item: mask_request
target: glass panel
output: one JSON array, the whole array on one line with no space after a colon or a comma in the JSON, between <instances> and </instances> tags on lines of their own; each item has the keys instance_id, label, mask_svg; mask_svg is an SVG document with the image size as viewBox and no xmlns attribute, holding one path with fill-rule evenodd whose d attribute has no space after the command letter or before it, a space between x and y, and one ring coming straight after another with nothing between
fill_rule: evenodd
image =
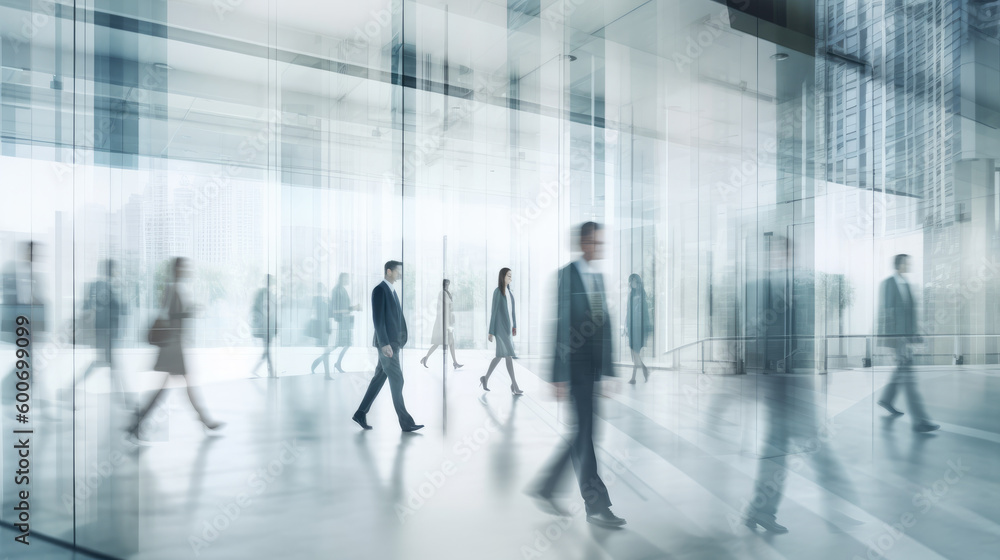
<instances>
[{"instance_id":1,"label":"glass panel","mask_svg":"<svg viewBox=\"0 0 1000 560\"><path fill-rule=\"evenodd\" d=\"M575 418L550 395L556 345L558 273L580 269L588 311L611 321L610 357L619 376L599 386L596 459L605 473L620 452L640 457L610 491L627 516L700 527L698 537L635 525L629 543L657 557L681 543L697 557L798 556L818 545L847 555L982 556L995 531L995 419L988 404L996 392L1000 176L997 172L1000 46L996 2L512 0L504 2L195 0L147 2L0 1L0 257L3 288L1 522L18 522L21 489L30 492L32 533L114 557L277 556L333 549L338 557L371 556L523 556L541 521L515 497ZM424 440L388 438L384 429L405 421L380 401L371 411L372 438L348 423L381 364L372 299L392 259L404 264L395 288L406 323L406 346L398 353L412 415L427 424ZM913 510L912 488L934 487L952 457L972 461L974 483L958 487L884 551L881 530ZM416 511L405 509L472 430L497 423L505 429ZM30 423L18 420L19 372L13 319L20 314L31 320ZM559 545L572 557L620 556L616 543L567 532ZM603 224L603 257L587 264L578 231L587 220ZM516 326L506 353L496 334L500 286ZM764 553L746 525L779 533L784 523L803 540L770 540ZM31 484L16 481L18 441L31 438ZM526 396L503 402L508 377ZM501 524L494 541L470 529ZM904 453L899 431L917 431ZM259 475L278 461L285 476ZM456 542L453 534L472 534L483 541Z\"/></svg>"}]
</instances>

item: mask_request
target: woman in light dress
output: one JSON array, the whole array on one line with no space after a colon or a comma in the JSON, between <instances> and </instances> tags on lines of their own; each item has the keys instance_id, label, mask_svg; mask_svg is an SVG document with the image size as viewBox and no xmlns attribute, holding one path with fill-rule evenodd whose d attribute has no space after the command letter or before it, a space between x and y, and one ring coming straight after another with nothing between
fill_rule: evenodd
<instances>
[{"instance_id":1,"label":"woman in light dress","mask_svg":"<svg viewBox=\"0 0 1000 560\"><path fill-rule=\"evenodd\" d=\"M454 368L458 369L464 366L457 362L454 334L455 318L453 311L453 297L449 290L450 280L444 279L442 285L442 290L439 294L436 309L437 315L431 335L431 346L427 353L421 360L422 365L427 368L427 360L442 343L444 339L444 330L447 334L447 345L450 350Z\"/></svg>"},{"instance_id":2,"label":"woman in light dress","mask_svg":"<svg viewBox=\"0 0 1000 560\"><path fill-rule=\"evenodd\" d=\"M516 396L524 394L519 388L514 374L512 359L515 355L511 336L517 335L516 311L514 298L510 288L512 280L512 270L505 267L499 271L498 285L493 294L492 307L489 331L489 342L496 341L496 354L490 365L487 374L479 379L484 391L489 391L488 384L489 378L500 361L505 360L508 373L512 382L511 387L512 394Z\"/></svg>"}]
</instances>

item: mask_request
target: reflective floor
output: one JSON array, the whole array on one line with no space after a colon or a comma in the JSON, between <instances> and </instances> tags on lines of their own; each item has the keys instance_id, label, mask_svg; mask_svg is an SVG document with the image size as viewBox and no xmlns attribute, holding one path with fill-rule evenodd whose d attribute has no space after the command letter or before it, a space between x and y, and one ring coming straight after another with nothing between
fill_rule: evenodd
<instances>
[{"instance_id":1,"label":"reflective floor","mask_svg":"<svg viewBox=\"0 0 1000 560\"><path fill-rule=\"evenodd\" d=\"M917 377L928 408L941 430L930 435L913 432L907 416L889 417L871 399L889 378L887 367L796 378L794 387L770 376L709 376L655 369L648 383L626 384L630 368L604 387L599 406L598 461L613 502L613 511L629 521L624 530L605 530L587 524L581 511L567 520L542 513L524 492L567 432L569 417L543 381L545 366L526 358L514 362L523 397L511 397L505 372L497 371L486 394L476 385L491 355L463 352L464 368L442 380L440 367L425 369L418 363L423 351L403 352L407 405L415 420L428 426L414 435L400 433L387 390L377 399L368 420L375 430L363 432L350 420L371 375L357 349L356 370L325 380L322 374L210 382L201 387L214 417L229 423L220 437L205 436L181 388L174 391L146 432L147 445L131 446L119 437L126 415L114 413L117 397L107 391L107 372L98 372L77 395L87 415L89 462L120 452L122 459L85 500L77 499L77 542L137 559L218 558L558 558L562 559L743 558L995 558L1000 546L1000 413L994 404L1000 396L1000 371L988 368L919 368ZM776 535L746 528L741 515L751 502L758 473L781 472L763 483L779 499L776 519L789 533ZM115 535L87 529L106 516L118 519ZM567 487L561 503L568 508L581 501L575 487ZM778 444L769 423L786 422Z\"/></svg>"}]
</instances>

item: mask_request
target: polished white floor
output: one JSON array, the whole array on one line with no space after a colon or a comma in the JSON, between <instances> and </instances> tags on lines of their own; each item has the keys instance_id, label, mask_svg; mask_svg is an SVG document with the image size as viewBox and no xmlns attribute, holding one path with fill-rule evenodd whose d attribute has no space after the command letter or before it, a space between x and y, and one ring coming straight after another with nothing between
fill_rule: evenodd
<instances>
[{"instance_id":1,"label":"polished white floor","mask_svg":"<svg viewBox=\"0 0 1000 560\"><path fill-rule=\"evenodd\" d=\"M996 558L1000 547L1000 373L987 367L922 368L918 376L929 411L943 428L933 436L913 433L907 416L888 420L871 397L888 379L888 368L833 372L787 394L825 429L821 446L786 449L787 480L776 519L790 530L784 536L749 530L739 522L761 461L780 454L764 445L768 414L760 376L709 376L655 370L649 383L625 384L630 371L603 386L598 425L598 458L617 513L629 521L624 530L612 531L588 526L581 512L566 521L543 513L523 493L569 429L567 411L557 403L545 382L545 364L526 359L514 361L524 397L512 398L506 373L498 367L486 394L476 385L491 357L487 353L460 352L465 368L442 376L439 353L431 361L437 369L421 368L418 349L404 352L405 396L412 416L427 427L416 435L400 434L387 388L375 403L367 433L349 420L370 379L363 348L350 356L348 374L302 375L309 350L303 348L303 365L286 365L284 378L237 379L242 373L221 374L200 386L209 410L229 425L218 438L204 435L181 389L175 390L148 430L146 446L128 446L118 437L128 414L102 371L78 388L76 468L77 477L91 475L92 493L76 499L76 542L114 557L142 559L213 558L482 559L825 558ZM849 485L828 485L822 474L832 463L843 470ZM157 380L137 373L126 382L150 388ZM568 485L562 503L569 507L581 501L574 487ZM107 475L97 471L116 452L122 455Z\"/></svg>"}]
</instances>

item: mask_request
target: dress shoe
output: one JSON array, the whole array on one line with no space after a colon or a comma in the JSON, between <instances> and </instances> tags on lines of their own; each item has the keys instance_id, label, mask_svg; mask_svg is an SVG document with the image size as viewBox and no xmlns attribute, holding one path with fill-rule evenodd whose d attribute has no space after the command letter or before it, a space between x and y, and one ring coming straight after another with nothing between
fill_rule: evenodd
<instances>
[{"instance_id":1,"label":"dress shoe","mask_svg":"<svg viewBox=\"0 0 1000 560\"><path fill-rule=\"evenodd\" d=\"M916 432L925 433L935 431L939 429L940 425L935 424L928 422L924 422L913 426L913 431Z\"/></svg>"},{"instance_id":2,"label":"dress shoe","mask_svg":"<svg viewBox=\"0 0 1000 560\"><path fill-rule=\"evenodd\" d=\"M896 409L890 404L881 400L876 403L883 408L891 414L897 416L904 414L902 412Z\"/></svg>"},{"instance_id":3,"label":"dress shoe","mask_svg":"<svg viewBox=\"0 0 1000 560\"><path fill-rule=\"evenodd\" d=\"M413 424L415 425L406 428L402 428L402 431L407 433L412 432L419 430L424 427L424 425L418 424Z\"/></svg>"},{"instance_id":4,"label":"dress shoe","mask_svg":"<svg viewBox=\"0 0 1000 560\"><path fill-rule=\"evenodd\" d=\"M372 427L366 423L366 419L365 415L358 413L351 417L353 421L360 425L363 429L368 430L372 429Z\"/></svg>"},{"instance_id":5,"label":"dress shoe","mask_svg":"<svg viewBox=\"0 0 1000 560\"><path fill-rule=\"evenodd\" d=\"M626 524L626 520L615 515L611 512L610 508L606 508L592 513L588 513L586 518L587 522L606 528L617 528Z\"/></svg>"},{"instance_id":6,"label":"dress shoe","mask_svg":"<svg viewBox=\"0 0 1000 560\"><path fill-rule=\"evenodd\" d=\"M784 534L788 532L787 528L777 523L774 517L761 514L754 514L745 516L745 524L748 528L753 529L758 525L759 525L769 532L777 534Z\"/></svg>"}]
</instances>

